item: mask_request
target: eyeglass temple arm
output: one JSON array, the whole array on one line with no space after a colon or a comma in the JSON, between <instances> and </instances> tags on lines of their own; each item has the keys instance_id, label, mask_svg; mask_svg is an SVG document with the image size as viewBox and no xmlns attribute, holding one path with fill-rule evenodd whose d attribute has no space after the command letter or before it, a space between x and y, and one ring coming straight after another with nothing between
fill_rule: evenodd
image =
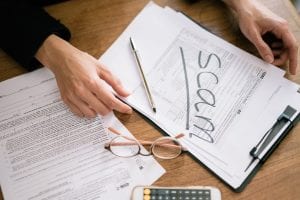
<instances>
[{"instance_id":1,"label":"eyeglass temple arm","mask_svg":"<svg viewBox=\"0 0 300 200\"><path fill-rule=\"evenodd\" d=\"M135 139L128 137L124 135L117 130L111 127L107 127L109 128L107 129L113 133L118 134L116 135L121 135L125 138L132 141L135 141Z\"/></svg>"},{"instance_id":2,"label":"eyeglass temple arm","mask_svg":"<svg viewBox=\"0 0 300 200\"><path fill-rule=\"evenodd\" d=\"M132 141L137 141L134 139L123 135L117 130L111 127L108 127L108 131L109 130L114 133L118 135L121 135L125 138ZM153 143L152 141L140 140L136 140L143 145L152 145ZM178 139L185 136L183 135L185 134L181 133L177 135L176 134L175 138ZM124 143L124 145L128 145L129 145L128 141L126 144ZM122 145L123 143L121 144L120 142L120 145ZM175 144L174 146L176 146Z\"/></svg>"},{"instance_id":3,"label":"eyeglass temple arm","mask_svg":"<svg viewBox=\"0 0 300 200\"><path fill-rule=\"evenodd\" d=\"M138 143L134 142L113 142L115 143L110 143L111 146L126 146L135 145ZM183 147L177 145L164 143L159 143L161 144L156 144L158 145L166 147L181 148ZM148 144L140 143L145 146L146 145L153 145L148 143L146 143Z\"/></svg>"}]
</instances>

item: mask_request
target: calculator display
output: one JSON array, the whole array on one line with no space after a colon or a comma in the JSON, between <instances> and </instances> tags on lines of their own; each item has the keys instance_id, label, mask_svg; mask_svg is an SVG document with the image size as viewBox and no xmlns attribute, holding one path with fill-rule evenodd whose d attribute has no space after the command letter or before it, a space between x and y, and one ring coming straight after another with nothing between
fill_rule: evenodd
<instances>
[{"instance_id":1,"label":"calculator display","mask_svg":"<svg viewBox=\"0 0 300 200\"><path fill-rule=\"evenodd\" d=\"M175 189L155 188L144 188L143 193L143 200L211 200L211 191L208 189Z\"/></svg>"}]
</instances>

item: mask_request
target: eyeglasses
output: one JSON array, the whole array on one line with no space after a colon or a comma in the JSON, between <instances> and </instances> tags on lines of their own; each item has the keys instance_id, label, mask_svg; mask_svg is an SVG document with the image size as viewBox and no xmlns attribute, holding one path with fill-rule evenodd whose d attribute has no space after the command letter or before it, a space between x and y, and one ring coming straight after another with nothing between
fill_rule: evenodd
<instances>
[{"instance_id":1,"label":"eyeglasses","mask_svg":"<svg viewBox=\"0 0 300 200\"><path fill-rule=\"evenodd\" d=\"M184 134L179 134L174 137L161 137L152 142L153 141L137 140L123 135L118 131L111 127L109 127L108 130L113 133L118 135L109 142L105 144L105 148L115 155L121 157L126 157L124 158L132 157L137 155L148 156L153 155L156 157L163 159L172 159L177 157L184 151L188 151L179 143L178 139L184 136ZM141 147L142 144L145 148L145 149Z\"/></svg>"}]
</instances>

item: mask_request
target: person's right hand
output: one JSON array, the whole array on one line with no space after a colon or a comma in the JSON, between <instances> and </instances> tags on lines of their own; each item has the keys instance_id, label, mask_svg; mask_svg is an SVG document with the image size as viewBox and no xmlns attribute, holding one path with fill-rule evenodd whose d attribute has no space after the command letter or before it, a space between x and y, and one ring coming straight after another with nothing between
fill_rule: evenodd
<instances>
[{"instance_id":1,"label":"person's right hand","mask_svg":"<svg viewBox=\"0 0 300 200\"><path fill-rule=\"evenodd\" d=\"M44 42L37 52L36 57L40 62L52 70L55 75L56 79L61 95L63 101L68 105L72 112L82 117L84 116L89 118L94 117L98 114L105 115L114 110L128 114L132 113L132 109L127 105L114 96L108 85L112 87L118 95L125 97L129 95L129 94L124 88L119 80L104 66L92 56L79 50L67 42L54 35L50 35Z\"/></svg>"},{"instance_id":2,"label":"person's right hand","mask_svg":"<svg viewBox=\"0 0 300 200\"><path fill-rule=\"evenodd\" d=\"M256 47L261 56L265 61L279 66L285 64L289 59L289 70L291 74L295 75L297 70L298 62L298 46L297 41L295 37L289 27L288 22L271 11L261 3L256 0L224 0L237 14L238 19L240 28L243 33ZM272 36L274 41L265 42L264 36L268 36L266 35Z\"/></svg>"}]
</instances>

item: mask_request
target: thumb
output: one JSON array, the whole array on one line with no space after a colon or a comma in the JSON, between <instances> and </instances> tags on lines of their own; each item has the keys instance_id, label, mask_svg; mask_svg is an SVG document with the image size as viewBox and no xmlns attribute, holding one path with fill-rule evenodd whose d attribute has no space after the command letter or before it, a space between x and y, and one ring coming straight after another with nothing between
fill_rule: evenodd
<instances>
[{"instance_id":1,"label":"thumb","mask_svg":"<svg viewBox=\"0 0 300 200\"><path fill-rule=\"evenodd\" d=\"M257 49L259 53L264 60L269 63L272 63L274 61L274 57L271 49L268 45L262 38L261 34L256 30L254 30L249 36L248 38L254 45Z\"/></svg>"}]
</instances>

